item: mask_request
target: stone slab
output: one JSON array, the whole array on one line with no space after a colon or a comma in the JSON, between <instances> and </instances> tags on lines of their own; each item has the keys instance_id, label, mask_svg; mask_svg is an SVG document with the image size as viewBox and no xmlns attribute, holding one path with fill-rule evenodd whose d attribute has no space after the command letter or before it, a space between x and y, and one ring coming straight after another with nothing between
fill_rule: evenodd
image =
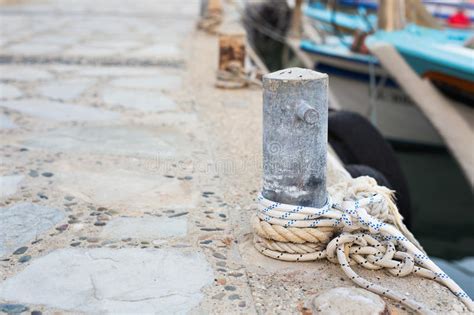
<instances>
[{"instance_id":1,"label":"stone slab","mask_svg":"<svg viewBox=\"0 0 474 315\"><path fill-rule=\"evenodd\" d=\"M194 207L197 201L197 197L196 192L191 190L190 184L186 181L181 181L174 178L167 178L156 174L143 174L121 169L77 170L77 166L73 165L68 165L56 171L55 172L58 182L58 188L66 193L77 197L100 206L105 206L120 210L129 213L141 213L145 210L150 210L159 208L174 209L182 209Z\"/></svg>"},{"instance_id":2,"label":"stone slab","mask_svg":"<svg viewBox=\"0 0 474 315\"><path fill-rule=\"evenodd\" d=\"M339 287L324 292L315 298L312 303L313 311L317 314L324 315L343 314L362 315L369 314L376 315L389 313L385 303L383 299L377 295L361 288Z\"/></svg>"},{"instance_id":3,"label":"stone slab","mask_svg":"<svg viewBox=\"0 0 474 315\"><path fill-rule=\"evenodd\" d=\"M190 147L191 143L187 139L185 135L181 133L179 129L170 127L149 128L140 126L132 126L114 125L112 126L92 126L59 128L49 132L27 139L23 143L25 146L60 151L88 152L98 154L124 155L136 157L143 156L156 158L157 157L175 157L181 145Z\"/></svg>"},{"instance_id":4,"label":"stone slab","mask_svg":"<svg viewBox=\"0 0 474 315\"><path fill-rule=\"evenodd\" d=\"M0 98L14 98L18 97L22 95L22 92L16 87L12 85L8 84L1 84L0 82Z\"/></svg>"},{"instance_id":5,"label":"stone slab","mask_svg":"<svg viewBox=\"0 0 474 315\"><path fill-rule=\"evenodd\" d=\"M30 67L20 66L7 65L3 66L0 66L0 79L4 80L21 81L31 81L43 80L52 78L52 74L47 71Z\"/></svg>"},{"instance_id":6,"label":"stone slab","mask_svg":"<svg viewBox=\"0 0 474 315\"><path fill-rule=\"evenodd\" d=\"M18 125L14 122L9 117L5 115L0 113L0 129L14 129L18 127Z\"/></svg>"},{"instance_id":7,"label":"stone slab","mask_svg":"<svg viewBox=\"0 0 474 315\"><path fill-rule=\"evenodd\" d=\"M117 54L117 51L113 49L109 48L98 47L92 46L84 46L80 45L67 50L63 53L67 56L82 57L109 57L113 56Z\"/></svg>"},{"instance_id":8,"label":"stone slab","mask_svg":"<svg viewBox=\"0 0 474 315\"><path fill-rule=\"evenodd\" d=\"M20 273L0 284L0 298L18 303L38 304L71 311L99 314L123 313L134 314L185 314L198 305L203 297L200 289L213 282L213 274L203 255L195 252L185 252L175 249L103 249L61 249L35 260Z\"/></svg>"},{"instance_id":9,"label":"stone slab","mask_svg":"<svg viewBox=\"0 0 474 315\"><path fill-rule=\"evenodd\" d=\"M182 53L178 46L174 43L161 43L159 44L155 44L146 48L138 50L132 53L133 56L140 57L156 58L173 59L182 59Z\"/></svg>"},{"instance_id":10,"label":"stone slab","mask_svg":"<svg viewBox=\"0 0 474 315\"><path fill-rule=\"evenodd\" d=\"M121 76L129 77L136 76L151 76L155 75L159 70L153 67L93 67L81 67L78 71L78 75L82 76L95 77Z\"/></svg>"},{"instance_id":11,"label":"stone slab","mask_svg":"<svg viewBox=\"0 0 474 315\"><path fill-rule=\"evenodd\" d=\"M12 175L8 176L0 176L0 198L2 198L15 194L18 188L18 184L22 181L23 177L22 175Z\"/></svg>"},{"instance_id":12,"label":"stone slab","mask_svg":"<svg viewBox=\"0 0 474 315\"><path fill-rule=\"evenodd\" d=\"M50 120L61 121L96 121L111 120L119 118L120 115L117 113L97 108L89 107L78 105L38 99L27 99L29 100L5 101L0 102L0 107L3 107L29 115Z\"/></svg>"},{"instance_id":13,"label":"stone slab","mask_svg":"<svg viewBox=\"0 0 474 315\"><path fill-rule=\"evenodd\" d=\"M167 111L176 109L176 105L173 100L163 95L162 93L153 91L142 91L113 88L107 88L103 93L103 99L105 103L112 105L118 105L129 108L149 112L156 112Z\"/></svg>"},{"instance_id":14,"label":"stone slab","mask_svg":"<svg viewBox=\"0 0 474 315\"><path fill-rule=\"evenodd\" d=\"M153 76L136 77L128 78L122 78L114 80L111 83L112 86L120 88L141 89L173 90L178 89L181 85L181 77L176 75L166 75L160 74Z\"/></svg>"},{"instance_id":15,"label":"stone slab","mask_svg":"<svg viewBox=\"0 0 474 315\"><path fill-rule=\"evenodd\" d=\"M173 218L161 217L124 217L115 219L109 222L104 228L101 235L103 238L115 240L119 240L124 238L128 238L144 240L151 240L163 238L178 237L182 237L186 235L187 229L187 219L184 215L180 217Z\"/></svg>"},{"instance_id":16,"label":"stone slab","mask_svg":"<svg viewBox=\"0 0 474 315\"><path fill-rule=\"evenodd\" d=\"M5 52L8 53L18 55L38 55L58 53L62 50L62 46L52 44L34 43L21 43L19 44L15 44L10 46L5 49Z\"/></svg>"},{"instance_id":17,"label":"stone slab","mask_svg":"<svg viewBox=\"0 0 474 315\"><path fill-rule=\"evenodd\" d=\"M67 101L75 99L81 95L85 90L92 86L95 82L94 80L86 79L72 79L70 80L63 80L59 81L49 82L38 87L39 92L44 96L55 99L65 100Z\"/></svg>"},{"instance_id":18,"label":"stone slab","mask_svg":"<svg viewBox=\"0 0 474 315\"><path fill-rule=\"evenodd\" d=\"M54 226L64 218L64 213L56 209L28 203L22 203L7 207L0 208L0 257L9 254L17 248L33 240Z\"/></svg>"}]
</instances>

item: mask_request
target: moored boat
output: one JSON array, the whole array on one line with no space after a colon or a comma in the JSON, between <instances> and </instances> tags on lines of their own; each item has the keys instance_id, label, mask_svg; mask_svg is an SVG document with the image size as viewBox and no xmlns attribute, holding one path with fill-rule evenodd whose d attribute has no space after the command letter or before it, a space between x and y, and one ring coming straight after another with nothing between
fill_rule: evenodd
<instances>
[{"instance_id":1,"label":"moored boat","mask_svg":"<svg viewBox=\"0 0 474 315\"><path fill-rule=\"evenodd\" d=\"M460 0L425 0L421 1L428 11L435 17L439 19L447 21L452 17L456 15L461 9L464 15L472 22L474 22L474 2L470 1ZM365 8L371 10L377 10L378 6L378 1L374 0L339 0L338 3L343 6L359 8Z\"/></svg>"},{"instance_id":2,"label":"moored boat","mask_svg":"<svg viewBox=\"0 0 474 315\"><path fill-rule=\"evenodd\" d=\"M463 46L474 35L471 31L451 29L440 30L409 24L399 30L391 31L376 30L377 19L376 15L355 15L326 9L313 5L305 8L306 16L318 21L318 25L324 25L324 35L318 40L302 40L300 48L309 53L315 63L316 69L331 74L331 86L338 97L341 107L364 114L372 120L387 138L408 142L428 144L444 144L428 120L413 102L380 65L376 57L369 54L368 46L382 43L393 45L418 76L430 79L436 86L448 95L469 105L474 104L474 50ZM345 34L341 33L341 29L349 31ZM352 32L355 36L345 35ZM331 30L333 35L327 35ZM361 40L361 34L365 36Z\"/></svg>"},{"instance_id":3,"label":"moored boat","mask_svg":"<svg viewBox=\"0 0 474 315\"><path fill-rule=\"evenodd\" d=\"M378 60L374 56L352 52L348 47L342 44L337 36L327 37L326 43L317 44L309 40L301 40L301 49L309 53L314 62L316 70L330 74L330 84L342 109L358 112L371 120L386 138L394 141L419 145L443 145L442 140L429 121L398 85L379 64Z\"/></svg>"}]
</instances>

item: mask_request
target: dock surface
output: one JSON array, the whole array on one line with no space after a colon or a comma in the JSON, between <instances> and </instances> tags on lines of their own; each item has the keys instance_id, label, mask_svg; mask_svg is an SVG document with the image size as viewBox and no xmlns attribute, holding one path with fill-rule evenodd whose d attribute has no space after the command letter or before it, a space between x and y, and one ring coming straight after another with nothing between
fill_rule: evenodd
<instances>
[{"instance_id":1,"label":"dock surface","mask_svg":"<svg viewBox=\"0 0 474 315\"><path fill-rule=\"evenodd\" d=\"M198 1L113 1L20 1L0 7L1 30L0 71L0 186L0 310L6 313L39 311L45 314L111 313L202 314L299 314L310 298L331 288L355 286L337 266L326 261L307 263L285 263L262 256L253 247L249 219L255 208L255 199L261 184L261 89L221 90L214 87L217 64L217 37L194 30L200 10ZM355 269L364 277L414 298L440 313L463 313L465 308L447 289L432 281L411 276L399 280L380 272ZM407 309L386 300L393 314L405 314Z\"/></svg>"}]
</instances>

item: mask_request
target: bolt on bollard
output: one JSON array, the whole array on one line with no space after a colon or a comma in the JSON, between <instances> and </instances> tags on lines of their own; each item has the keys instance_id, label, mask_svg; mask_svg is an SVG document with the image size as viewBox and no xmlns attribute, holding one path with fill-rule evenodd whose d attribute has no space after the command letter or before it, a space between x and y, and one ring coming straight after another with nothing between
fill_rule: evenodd
<instances>
[{"instance_id":1,"label":"bolt on bollard","mask_svg":"<svg viewBox=\"0 0 474 315\"><path fill-rule=\"evenodd\" d=\"M299 68L290 68L267 74L263 78L263 197L276 202L304 206L321 207L327 202L326 179L328 111L328 75L311 70Z\"/></svg>"}]
</instances>

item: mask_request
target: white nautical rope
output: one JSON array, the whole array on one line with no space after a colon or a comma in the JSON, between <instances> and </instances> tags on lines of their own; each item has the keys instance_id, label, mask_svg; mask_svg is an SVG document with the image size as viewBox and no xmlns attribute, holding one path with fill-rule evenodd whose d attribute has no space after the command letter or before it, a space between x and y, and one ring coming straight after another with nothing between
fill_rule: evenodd
<instances>
[{"instance_id":1,"label":"white nautical rope","mask_svg":"<svg viewBox=\"0 0 474 315\"><path fill-rule=\"evenodd\" d=\"M432 313L429 309L413 300L368 281L357 275L350 266L357 264L365 268L373 270L387 268L390 274L400 277L413 273L439 282L452 291L467 307L470 311L474 311L474 304L466 293L422 252L411 234L407 234L411 241L392 224L387 211L378 219L370 214L381 212L380 206L387 202L387 197L380 193L365 193L366 197L355 200L345 200L335 203L329 196L325 205L319 208L290 205L271 201L260 195L258 199L258 211L252 219L252 225L256 234L254 240L256 248L263 254L273 258L288 261L311 261L326 258L332 262L339 263L344 273L358 285L370 291L397 301L418 312L425 313Z\"/></svg>"}]
</instances>

